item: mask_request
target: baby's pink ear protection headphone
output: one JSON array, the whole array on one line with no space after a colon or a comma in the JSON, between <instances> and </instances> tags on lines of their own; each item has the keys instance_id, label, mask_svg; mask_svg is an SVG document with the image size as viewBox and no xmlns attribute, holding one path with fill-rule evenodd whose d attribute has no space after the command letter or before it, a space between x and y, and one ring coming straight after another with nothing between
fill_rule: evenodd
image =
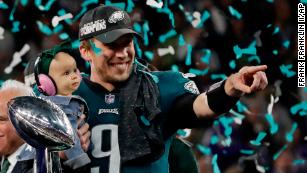
<instances>
[{"instance_id":1,"label":"baby's pink ear protection headphone","mask_svg":"<svg viewBox=\"0 0 307 173\"><path fill-rule=\"evenodd\" d=\"M39 56L36 60L34 69L34 73L35 79L39 92L45 95L49 96L53 96L57 93L57 89L56 84L52 78L47 74L40 73L40 67L39 67L41 63L41 59Z\"/></svg>"}]
</instances>

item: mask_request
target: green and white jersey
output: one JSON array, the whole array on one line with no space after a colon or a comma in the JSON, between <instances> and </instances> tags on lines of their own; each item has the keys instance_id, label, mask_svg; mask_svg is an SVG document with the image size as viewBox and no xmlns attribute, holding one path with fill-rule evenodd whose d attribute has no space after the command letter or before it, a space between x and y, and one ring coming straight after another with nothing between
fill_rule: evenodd
<instances>
[{"instance_id":1,"label":"green and white jersey","mask_svg":"<svg viewBox=\"0 0 307 173\"><path fill-rule=\"evenodd\" d=\"M75 94L79 95L84 99L85 99L89 107L89 116L87 121L90 126L91 136L91 144L88 153L91 159L91 172L96 173L168 173L168 155L172 135L180 125L176 126L176 122L180 123L185 121L189 122L189 119L195 119L195 115L169 115L169 112L174 102L177 98L186 94L197 94L199 93L194 83L185 77L181 73L171 72L151 72L156 78L157 83L160 93L160 104L162 112L162 116L165 116L166 121L161 122L162 131L167 137L165 141L165 153L161 158L154 162L149 164L138 166L132 166L122 165L120 162L120 150L118 142L118 126L120 115L120 105L119 90L116 89L111 92L108 91L100 85L92 82L85 78L83 80L78 90Z\"/></svg>"}]
</instances>

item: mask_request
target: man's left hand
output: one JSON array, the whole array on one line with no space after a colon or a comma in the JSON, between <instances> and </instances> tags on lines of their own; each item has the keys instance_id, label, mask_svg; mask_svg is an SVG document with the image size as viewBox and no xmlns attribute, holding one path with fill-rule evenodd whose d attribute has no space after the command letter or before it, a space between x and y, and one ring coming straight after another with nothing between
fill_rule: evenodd
<instances>
[{"instance_id":1,"label":"man's left hand","mask_svg":"<svg viewBox=\"0 0 307 173\"><path fill-rule=\"evenodd\" d=\"M241 68L237 73L230 75L227 79L225 84L225 88L224 88L227 95L232 96L238 97L246 93L247 94L258 91L263 90L268 85L268 81L266 75L264 71L267 69L267 65L261 65L257 66L246 66Z\"/></svg>"}]
</instances>

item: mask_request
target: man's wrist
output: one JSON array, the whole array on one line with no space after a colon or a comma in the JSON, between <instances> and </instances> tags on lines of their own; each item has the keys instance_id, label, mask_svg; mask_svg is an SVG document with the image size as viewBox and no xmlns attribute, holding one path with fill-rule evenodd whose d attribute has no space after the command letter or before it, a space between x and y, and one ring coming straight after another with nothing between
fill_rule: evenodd
<instances>
[{"instance_id":1,"label":"man's wrist","mask_svg":"<svg viewBox=\"0 0 307 173\"><path fill-rule=\"evenodd\" d=\"M236 104L240 97L231 96L227 94L225 90L225 86L226 80L213 84L214 85L210 86L206 93L209 107L214 113L219 114L227 112Z\"/></svg>"}]
</instances>

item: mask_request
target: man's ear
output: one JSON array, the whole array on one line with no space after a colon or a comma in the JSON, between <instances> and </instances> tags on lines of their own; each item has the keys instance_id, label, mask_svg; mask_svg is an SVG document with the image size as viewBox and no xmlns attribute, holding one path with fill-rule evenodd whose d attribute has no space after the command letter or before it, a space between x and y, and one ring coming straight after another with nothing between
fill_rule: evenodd
<instances>
[{"instance_id":1,"label":"man's ear","mask_svg":"<svg viewBox=\"0 0 307 173\"><path fill-rule=\"evenodd\" d=\"M84 45L80 45L79 48L80 53L82 57L85 61L91 61L90 56L90 50L85 47Z\"/></svg>"}]
</instances>

